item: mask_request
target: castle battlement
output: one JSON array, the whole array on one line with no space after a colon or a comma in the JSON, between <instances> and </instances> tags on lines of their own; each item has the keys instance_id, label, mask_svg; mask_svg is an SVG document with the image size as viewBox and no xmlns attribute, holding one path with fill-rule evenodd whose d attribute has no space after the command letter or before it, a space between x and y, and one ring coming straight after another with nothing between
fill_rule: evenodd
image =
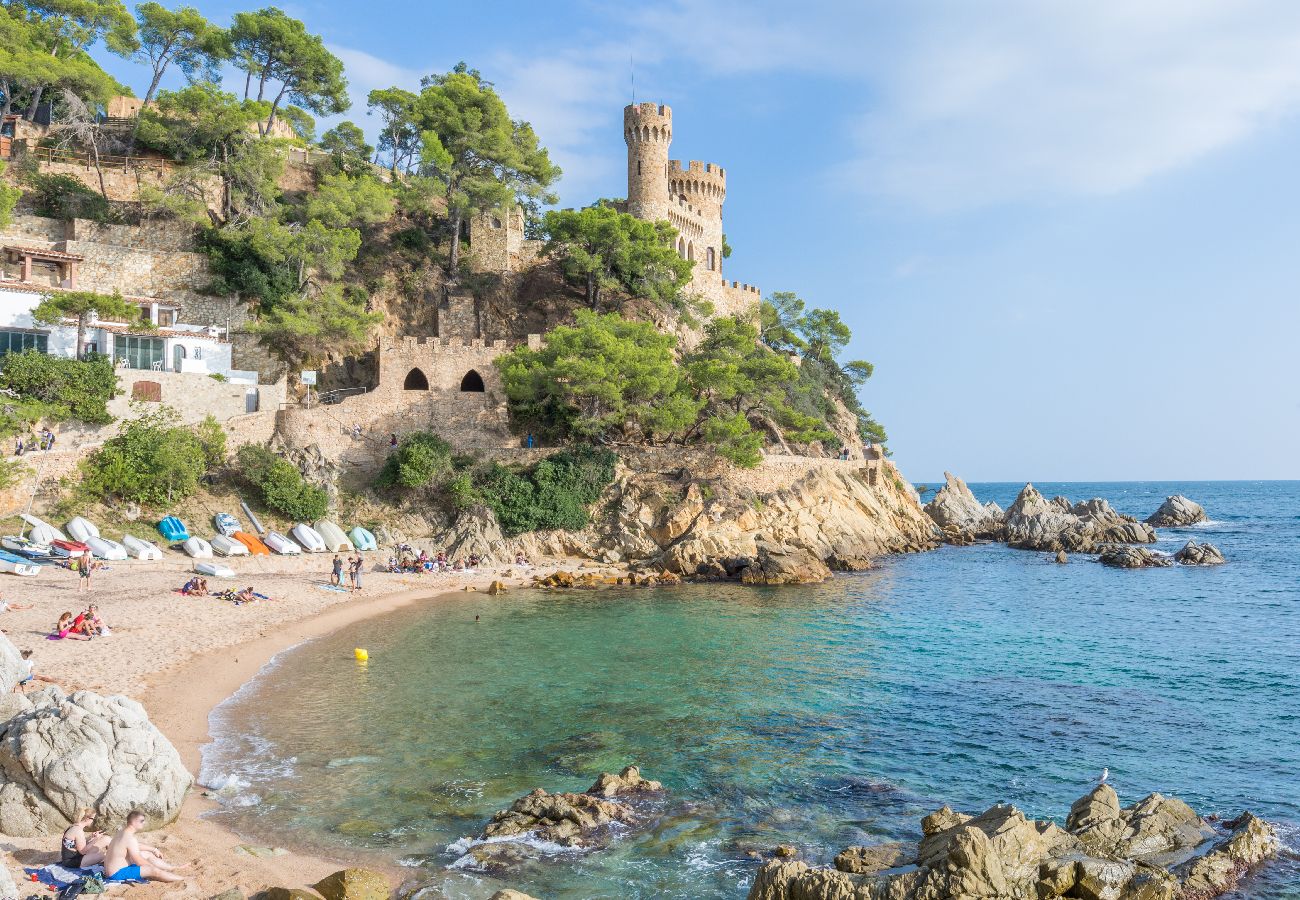
<instances>
[{"instance_id":1,"label":"castle battlement","mask_svg":"<svg viewBox=\"0 0 1300 900\"><path fill-rule=\"evenodd\" d=\"M381 351L391 353L424 353L435 355L443 351L469 349L487 349L502 353L521 343L498 339L489 341L479 338L466 339L461 337L416 337L408 336L397 340L387 339L381 342ZM529 335L530 340L535 336Z\"/></svg>"},{"instance_id":2,"label":"castle battlement","mask_svg":"<svg viewBox=\"0 0 1300 900\"><path fill-rule=\"evenodd\" d=\"M725 184L726 173L724 168L716 164L691 160L684 167L681 160L669 160L669 177L694 174L713 176Z\"/></svg>"}]
</instances>

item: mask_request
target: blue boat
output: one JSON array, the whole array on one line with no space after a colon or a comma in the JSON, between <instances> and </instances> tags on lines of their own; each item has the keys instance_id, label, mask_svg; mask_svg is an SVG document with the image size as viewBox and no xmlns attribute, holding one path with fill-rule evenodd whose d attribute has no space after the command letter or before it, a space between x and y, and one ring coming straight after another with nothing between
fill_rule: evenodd
<instances>
[{"instance_id":1,"label":"blue boat","mask_svg":"<svg viewBox=\"0 0 1300 900\"><path fill-rule=\"evenodd\" d=\"M356 526L347 534L356 549L360 551L371 551L377 549L377 541L373 533L366 529L360 526Z\"/></svg>"},{"instance_id":2,"label":"blue boat","mask_svg":"<svg viewBox=\"0 0 1300 900\"><path fill-rule=\"evenodd\" d=\"M26 576L34 576L40 573L41 566L30 559L4 550L0 550L0 572Z\"/></svg>"},{"instance_id":3,"label":"blue boat","mask_svg":"<svg viewBox=\"0 0 1300 900\"><path fill-rule=\"evenodd\" d=\"M190 536L183 522L175 516L167 516L158 523L157 529L166 541L173 543L188 540Z\"/></svg>"}]
</instances>

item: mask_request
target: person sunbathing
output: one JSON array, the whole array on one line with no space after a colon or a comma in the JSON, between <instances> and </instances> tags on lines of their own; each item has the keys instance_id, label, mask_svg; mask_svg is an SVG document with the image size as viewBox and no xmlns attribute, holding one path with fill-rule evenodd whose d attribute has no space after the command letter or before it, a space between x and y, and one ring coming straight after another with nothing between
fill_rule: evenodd
<instances>
[{"instance_id":1,"label":"person sunbathing","mask_svg":"<svg viewBox=\"0 0 1300 900\"><path fill-rule=\"evenodd\" d=\"M23 649L20 654L23 661L24 675L14 687L14 693L20 692L25 693L27 685L35 680L53 684L55 680L35 671L35 662L32 658L32 649Z\"/></svg>"},{"instance_id":2,"label":"person sunbathing","mask_svg":"<svg viewBox=\"0 0 1300 900\"><path fill-rule=\"evenodd\" d=\"M60 865L65 868L73 869L86 868L104 863L104 852L109 843L109 837L101 832L85 830L95 821L95 811L89 808L82 808L77 813L71 825L62 833L60 849Z\"/></svg>"},{"instance_id":3,"label":"person sunbathing","mask_svg":"<svg viewBox=\"0 0 1300 900\"><path fill-rule=\"evenodd\" d=\"M140 844L136 836L144 827L147 820L145 814L137 809L128 814L124 827L116 833L109 843L104 853L104 867L107 882L146 881L179 882L184 880L184 876L177 873L182 867L174 866L164 860L162 853L157 848Z\"/></svg>"},{"instance_id":4,"label":"person sunbathing","mask_svg":"<svg viewBox=\"0 0 1300 900\"><path fill-rule=\"evenodd\" d=\"M74 627L74 620L72 612L65 612L59 618L55 631L56 639L90 640L90 636L86 634L77 627Z\"/></svg>"},{"instance_id":5,"label":"person sunbathing","mask_svg":"<svg viewBox=\"0 0 1300 900\"><path fill-rule=\"evenodd\" d=\"M0 597L0 612L29 610L35 607L33 604L22 604L4 600Z\"/></svg>"},{"instance_id":6,"label":"person sunbathing","mask_svg":"<svg viewBox=\"0 0 1300 900\"><path fill-rule=\"evenodd\" d=\"M236 602L241 603L256 603L260 598L254 590L252 586L249 586L236 594Z\"/></svg>"}]
</instances>

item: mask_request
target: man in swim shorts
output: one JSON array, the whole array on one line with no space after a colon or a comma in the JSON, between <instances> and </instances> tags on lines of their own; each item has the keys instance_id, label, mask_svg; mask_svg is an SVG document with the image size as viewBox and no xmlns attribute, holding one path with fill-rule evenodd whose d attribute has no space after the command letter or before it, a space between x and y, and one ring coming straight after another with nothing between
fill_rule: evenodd
<instances>
[{"instance_id":1,"label":"man in swim shorts","mask_svg":"<svg viewBox=\"0 0 1300 900\"><path fill-rule=\"evenodd\" d=\"M137 809L128 814L125 826L114 835L105 852L104 867L107 882L122 882L151 880L170 883L184 881L184 876L176 873L177 867L171 865L164 860L160 851L156 848L140 844L136 836L146 825L146 815Z\"/></svg>"}]
</instances>

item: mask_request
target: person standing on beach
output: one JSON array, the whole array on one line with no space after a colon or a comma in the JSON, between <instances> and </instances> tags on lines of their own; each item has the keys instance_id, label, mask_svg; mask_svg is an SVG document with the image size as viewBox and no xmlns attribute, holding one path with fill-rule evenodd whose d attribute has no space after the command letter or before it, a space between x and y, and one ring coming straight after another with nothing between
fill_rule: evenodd
<instances>
[{"instance_id":1,"label":"person standing on beach","mask_svg":"<svg viewBox=\"0 0 1300 900\"><path fill-rule=\"evenodd\" d=\"M332 564L331 585L336 586L341 586L341 581L343 569L343 562L337 552L333 558Z\"/></svg>"},{"instance_id":2,"label":"person standing on beach","mask_svg":"<svg viewBox=\"0 0 1300 900\"><path fill-rule=\"evenodd\" d=\"M89 592L91 588L91 578L96 565L90 550L88 549L80 556L78 566L79 578L78 593L85 592Z\"/></svg>"},{"instance_id":3,"label":"person standing on beach","mask_svg":"<svg viewBox=\"0 0 1300 900\"><path fill-rule=\"evenodd\" d=\"M359 553L356 557L350 561L349 570L349 575L353 591L360 591L362 588L362 576L363 560Z\"/></svg>"}]
</instances>

